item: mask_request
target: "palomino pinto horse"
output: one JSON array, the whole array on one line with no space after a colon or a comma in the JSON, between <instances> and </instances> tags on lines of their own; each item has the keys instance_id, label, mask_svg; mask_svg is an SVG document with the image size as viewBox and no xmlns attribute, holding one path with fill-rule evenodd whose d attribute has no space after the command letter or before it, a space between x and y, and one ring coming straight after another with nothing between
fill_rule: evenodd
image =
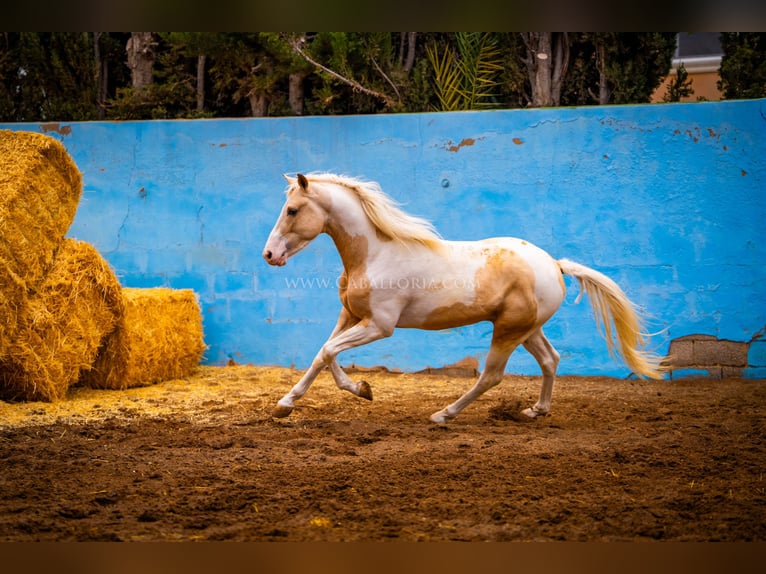
<instances>
[{"instance_id":1,"label":"palomino pinto horse","mask_svg":"<svg viewBox=\"0 0 766 574\"><path fill-rule=\"evenodd\" d=\"M626 295L611 279L592 269L564 259L557 261L544 251L521 239L497 238L471 242L442 240L428 221L406 214L375 183L329 174L289 177L286 202L265 246L263 256L270 265L282 266L323 231L333 239L344 265L339 292L342 308L335 328L298 383L278 402L272 416L287 417L321 370L328 366L338 387L370 401L373 396L368 382L353 382L335 361L338 353L392 335L395 328L446 329L487 321L493 322L493 336L484 369L473 387L456 401L430 417L432 421L443 426L480 395L501 381L507 360L516 347L522 344L536 359L542 370L542 385L538 403L522 412L531 418L549 413L559 355L543 333L542 325L558 310L565 296L564 274L575 277L589 297L598 323L602 324L610 351L617 350L629 368L637 375L661 379L660 358L638 348L645 342L639 319Z\"/></svg>"}]
</instances>

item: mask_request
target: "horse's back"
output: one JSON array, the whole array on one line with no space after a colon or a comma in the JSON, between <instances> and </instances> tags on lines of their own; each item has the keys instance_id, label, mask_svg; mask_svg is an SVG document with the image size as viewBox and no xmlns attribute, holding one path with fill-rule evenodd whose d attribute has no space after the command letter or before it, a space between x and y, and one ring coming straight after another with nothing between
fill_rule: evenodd
<instances>
[{"instance_id":1,"label":"horse's back","mask_svg":"<svg viewBox=\"0 0 766 574\"><path fill-rule=\"evenodd\" d=\"M513 237L496 237L475 241L445 241L444 243L451 257L461 259L475 259L486 262L493 262L505 261L513 266L517 266L515 257L520 258L519 265L527 267L530 272L539 277L555 278L561 273L558 264L554 258L543 249L526 240Z\"/></svg>"},{"instance_id":2,"label":"horse's back","mask_svg":"<svg viewBox=\"0 0 766 574\"><path fill-rule=\"evenodd\" d=\"M423 289L411 290L408 304L402 311L398 326L439 329L474 323L483 320L493 320L502 314L530 314L528 319L538 325L544 323L560 306L564 294L563 283L558 265L546 252L525 240L505 237L474 241L443 241L439 249L412 268Z\"/></svg>"}]
</instances>

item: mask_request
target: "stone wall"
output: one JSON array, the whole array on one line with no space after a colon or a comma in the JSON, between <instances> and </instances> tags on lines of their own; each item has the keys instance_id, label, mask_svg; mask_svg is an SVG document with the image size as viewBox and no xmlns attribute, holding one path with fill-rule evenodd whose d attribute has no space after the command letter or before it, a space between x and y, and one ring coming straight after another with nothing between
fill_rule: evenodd
<instances>
[{"instance_id":1,"label":"stone wall","mask_svg":"<svg viewBox=\"0 0 766 574\"><path fill-rule=\"evenodd\" d=\"M764 356L764 341L756 340L747 342L722 340L710 335L693 334L674 339L670 342L669 353L670 378L675 379L699 377L725 378L734 377L763 378L766 374L766 356Z\"/></svg>"}]
</instances>

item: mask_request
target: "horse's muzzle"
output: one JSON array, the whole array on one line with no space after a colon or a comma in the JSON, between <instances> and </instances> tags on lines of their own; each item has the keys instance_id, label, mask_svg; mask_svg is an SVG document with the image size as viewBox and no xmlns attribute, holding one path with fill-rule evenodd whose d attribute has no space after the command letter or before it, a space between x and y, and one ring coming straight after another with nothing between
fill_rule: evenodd
<instances>
[{"instance_id":1,"label":"horse's muzzle","mask_svg":"<svg viewBox=\"0 0 766 574\"><path fill-rule=\"evenodd\" d=\"M277 235L276 236L272 233L265 243L262 255L267 263L274 266L281 266L285 265L288 258L289 247L284 237Z\"/></svg>"},{"instance_id":2,"label":"horse's muzzle","mask_svg":"<svg viewBox=\"0 0 766 574\"><path fill-rule=\"evenodd\" d=\"M276 256L271 250L267 249L262 254L267 263L274 266L285 266L287 258L284 253L280 256Z\"/></svg>"}]
</instances>

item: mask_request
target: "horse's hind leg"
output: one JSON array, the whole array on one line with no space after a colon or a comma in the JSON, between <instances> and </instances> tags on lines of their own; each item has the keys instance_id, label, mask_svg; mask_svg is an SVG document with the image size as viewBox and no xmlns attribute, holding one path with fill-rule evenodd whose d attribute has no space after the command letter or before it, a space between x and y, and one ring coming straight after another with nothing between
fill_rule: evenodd
<instances>
[{"instance_id":1,"label":"horse's hind leg","mask_svg":"<svg viewBox=\"0 0 766 574\"><path fill-rule=\"evenodd\" d=\"M536 404L532 407L524 410L523 414L531 418L547 414L550 409L556 370L559 363L559 354L544 335L542 329L538 329L523 343L524 347L532 354L540 366L542 371L542 381L540 395Z\"/></svg>"},{"instance_id":2,"label":"horse's hind leg","mask_svg":"<svg viewBox=\"0 0 766 574\"><path fill-rule=\"evenodd\" d=\"M445 425L447 421L453 418L478 397L501 381L504 373L505 366L511 353L516 347L518 343L506 344L501 344L493 338L493 342L486 359L485 368L472 388L463 395L456 401L445 408L431 415L430 420L440 425Z\"/></svg>"}]
</instances>

